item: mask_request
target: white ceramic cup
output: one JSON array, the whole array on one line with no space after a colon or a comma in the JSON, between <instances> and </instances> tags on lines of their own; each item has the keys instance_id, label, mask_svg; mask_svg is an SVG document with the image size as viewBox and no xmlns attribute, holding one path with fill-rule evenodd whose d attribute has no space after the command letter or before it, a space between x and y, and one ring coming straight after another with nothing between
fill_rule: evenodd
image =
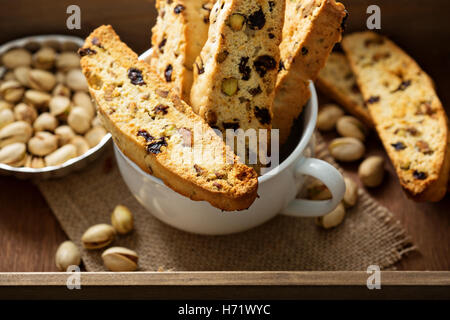
<instances>
[{"instance_id":1,"label":"white ceramic cup","mask_svg":"<svg viewBox=\"0 0 450 320\"><path fill-rule=\"evenodd\" d=\"M294 150L279 166L278 171L274 174L267 174L258 178L258 197L248 210L236 212L225 212L213 207L207 201L194 201L177 193L168 187L159 179L145 172L129 159L114 145L114 149L119 169L124 180L131 192L146 209L158 219L176 228L193 233L212 235L220 235L240 232L257 226L280 214L298 217L315 217L324 215L334 209L341 201L345 192L345 186L343 178L339 171L325 161L308 157L309 149L316 123L318 108L318 101L314 85L310 82L311 98L303 112L303 130L300 141ZM305 182L305 176L312 176L323 182L333 195L331 200L316 201L301 199L296 199L296 195ZM143 60L148 58L149 50L139 57Z\"/></svg>"}]
</instances>

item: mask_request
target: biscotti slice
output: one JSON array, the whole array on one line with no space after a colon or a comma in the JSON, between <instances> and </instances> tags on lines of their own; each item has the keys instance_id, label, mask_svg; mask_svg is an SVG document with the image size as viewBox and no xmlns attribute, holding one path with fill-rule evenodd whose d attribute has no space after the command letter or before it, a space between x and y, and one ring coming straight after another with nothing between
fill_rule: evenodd
<instances>
[{"instance_id":1,"label":"biscotti slice","mask_svg":"<svg viewBox=\"0 0 450 320\"><path fill-rule=\"evenodd\" d=\"M315 80L320 70L324 66L328 56L336 43L340 41L344 21L347 14L343 5L333 0L286 0L285 23L283 29L283 39L280 45L281 60L279 73L277 78L275 99L273 108L274 120L274 128L280 129L280 140L283 144L289 136L294 119L299 116L304 106L310 97L308 86L308 80Z\"/></svg>"},{"instance_id":2,"label":"biscotti slice","mask_svg":"<svg viewBox=\"0 0 450 320\"><path fill-rule=\"evenodd\" d=\"M366 124L371 127L373 124L371 116L360 91L353 72L347 59L343 53L333 52L330 55L324 68L320 71L319 76L316 81L316 84L319 89L342 106L350 113L361 120Z\"/></svg>"},{"instance_id":3,"label":"biscotti slice","mask_svg":"<svg viewBox=\"0 0 450 320\"><path fill-rule=\"evenodd\" d=\"M175 90L180 95L182 99L189 103L189 97L193 79L192 69L195 61L207 39L209 26L209 15L214 2L213 0L179 0L175 1L157 0L156 5L159 14L155 25L152 29L152 44L153 50L150 62L155 72Z\"/></svg>"},{"instance_id":4,"label":"biscotti slice","mask_svg":"<svg viewBox=\"0 0 450 320\"><path fill-rule=\"evenodd\" d=\"M151 69L147 63L138 60L138 56L122 42L110 26L103 26L96 29L86 40L84 46L80 51L82 68L88 82L90 91L97 103L102 121L106 128L113 136L115 142L122 151L145 171L159 178L172 189L194 200L206 200L216 207L228 211L246 209L252 204L257 195L257 176L254 170L240 163L239 160L207 124L193 112L191 108L167 87Z\"/></svg>"},{"instance_id":5,"label":"biscotti slice","mask_svg":"<svg viewBox=\"0 0 450 320\"><path fill-rule=\"evenodd\" d=\"M343 47L349 59L352 69L356 76L358 83L375 125L376 129L395 168L401 184L406 192L414 199L420 201L438 201L445 195L449 173L448 136L447 116L435 91L433 82L411 57L387 38L372 32L362 32L346 36L343 41Z\"/></svg>"},{"instance_id":6,"label":"biscotti slice","mask_svg":"<svg viewBox=\"0 0 450 320\"><path fill-rule=\"evenodd\" d=\"M247 0L218 0L211 11L209 33L207 42L202 50L194 68L194 82L191 92L191 103L194 111L204 118L212 126L221 130L225 139L227 129L242 130L254 129L258 135L260 129L270 130L272 126L272 108L277 71L279 63L279 47L284 17L285 1ZM258 151L250 147L249 154L258 154ZM265 152L259 152L260 156Z\"/></svg>"}]
</instances>

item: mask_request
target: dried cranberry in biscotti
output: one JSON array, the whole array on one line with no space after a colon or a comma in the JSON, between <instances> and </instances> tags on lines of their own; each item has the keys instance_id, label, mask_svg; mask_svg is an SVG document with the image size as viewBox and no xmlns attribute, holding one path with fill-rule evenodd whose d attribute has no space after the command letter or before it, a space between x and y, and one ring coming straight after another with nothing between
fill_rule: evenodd
<instances>
[{"instance_id":1,"label":"dried cranberry in biscotti","mask_svg":"<svg viewBox=\"0 0 450 320\"><path fill-rule=\"evenodd\" d=\"M145 85L145 83L143 79L142 73L139 69L135 68L130 68L128 71L128 77L133 85Z\"/></svg>"},{"instance_id":2,"label":"dried cranberry in biscotti","mask_svg":"<svg viewBox=\"0 0 450 320\"><path fill-rule=\"evenodd\" d=\"M249 16L247 20L248 27L254 30L258 30L262 29L265 25L266 21L264 13L262 9L261 7L259 10L249 15Z\"/></svg>"}]
</instances>

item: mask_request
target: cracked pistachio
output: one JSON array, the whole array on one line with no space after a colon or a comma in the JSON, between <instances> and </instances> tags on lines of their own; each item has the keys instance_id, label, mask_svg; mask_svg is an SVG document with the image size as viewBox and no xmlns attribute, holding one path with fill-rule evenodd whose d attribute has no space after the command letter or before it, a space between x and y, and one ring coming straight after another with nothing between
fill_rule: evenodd
<instances>
[{"instance_id":1,"label":"cracked pistachio","mask_svg":"<svg viewBox=\"0 0 450 320\"><path fill-rule=\"evenodd\" d=\"M91 148L97 145L103 138L107 133L105 129L103 127L99 126L95 127L94 127L91 129L85 134L85 138L90 148Z\"/></svg>"},{"instance_id":2,"label":"cracked pistachio","mask_svg":"<svg viewBox=\"0 0 450 320\"><path fill-rule=\"evenodd\" d=\"M120 247L111 247L103 252L102 256L103 262L106 268L107 268L111 271L133 271L137 269L138 263L138 256L136 252L132 250L126 248Z\"/></svg>"},{"instance_id":3,"label":"cracked pistachio","mask_svg":"<svg viewBox=\"0 0 450 320\"><path fill-rule=\"evenodd\" d=\"M19 121L23 121L27 122L31 124L36 120L37 116L37 112L34 107L31 106L25 103L19 103L14 109L14 113L15 119Z\"/></svg>"},{"instance_id":4,"label":"cracked pistachio","mask_svg":"<svg viewBox=\"0 0 450 320\"><path fill-rule=\"evenodd\" d=\"M90 126L91 118L84 108L78 106L74 106L71 110L68 117L67 121L70 126L76 133L83 134L89 130Z\"/></svg>"},{"instance_id":5,"label":"cracked pistachio","mask_svg":"<svg viewBox=\"0 0 450 320\"><path fill-rule=\"evenodd\" d=\"M25 93L25 102L29 103L33 105L38 108L48 106L48 104L51 98L51 95L45 92L40 91L36 90L27 90Z\"/></svg>"},{"instance_id":6,"label":"cracked pistachio","mask_svg":"<svg viewBox=\"0 0 450 320\"><path fill-rule=\"evenodd\" d=\"M344 162L348 162L355 161L359 159L364 155L365 151L365 147L360 140L352 137L343 137L341 138L337 138L331 141L328 147L330 153L336 160Z\"/></svg>"},{"instance_id":7,"label":"cracked pistachio","mask_svg":"<svg viewBox=\"0 0 450 320\"><path fill-rule=\"evenodd\" d=\"M87 152L90 148L89 145L84 137L77 135L76 135L70 140L70 144L74 145L76 148L77 156L80 156Z\"/></svg>"},{"instance_id":8,"label":"cracked pistachio","mask_svg":"<svg viewBox=\"0 0 450 320\"><path fill-rule=\"evenodd\" d=\"M38 69L42 69L47 70L52 69L55 63L57 55L54 49L50 47L44 47L39 50L33 55L33 66Z\"/></svg>"},{"instance_id":9,"label":"cracked pistachio","mask_svg":"<svg viewBox=\"0 0 450 320\"><path fill-rule=\"evenodd\" d=\"M3 55L2 58L3 65L9 69L13 69L22 66L29 66L31 63L32 58L30 53L26 50L21 48L16 48L18 49L14 49L10 50Z\"/></svg>"},{"instance_id":10,"label":"cracked pistachio","mask_svg":"<svg viewBox=\"0 0 450 320\"><path fill-rule=\"evenodd\" d=\"M122 234L126 234L132 231L133 227L133 216L130 210L126 207L122 205L117 205L119 206L116 206L111 216L111 221L113 226L118 233Z\"/></svg>"},{"instance_id":11,"label":"cracked pistachio","mask_svg":"<svg viewBox=\"0 0 450 320\"><path fill-rule=\"evenodd\" d=\"M87 249L97 249L102 248L110 244L114 239L116 234L115 230L111 225L105 224L99 224L92 226L86 230L81 239L84 247Z\"/></svg>"},{"instance_id":12,"label":"cracked pistachio","mask_svg":"<svg viewBox=\"0 0 450 320\"><path fill-rule=\"evenodd\" d=\"M80 58L77 53L73 52L64 52L60 54L59 55L56 60L56 66L59 70L64 72L68 71L72 69L80 68Z\"/></svg>"},{"instance_id":13,"label":"cracked pistachio","mask_svg":"<svg viewBox=\"0 0 450 320\"><path fill-rule=\"evenodd\" d=\"M88 85L85 77L81 71L80 69L72 69L67 73L66 78L66 85L71 89L75 91L88 91Z\"/></svg>"},{"instance_id":14,"label":"cracked pistachio","mask_svg":"<svg viewBox=\"0 0 450 320\"><path fill-rule=\"evenodd\" d=\"M33 130L30 124L26 122L22 121L17 121L7 125L0 129L0 148L10 144L18 142L25 143L30 139L33 132Z\"/></svg>"},{"instance_id":15,"label":"cracked pistachio","mask_svg":"<svg viewBox=\"0 0 450 320\"><path fill-rule=\"evenodd\" d=\"M57 120L54 116L47 112L44 112L39 115L33 124L35 131L54 131L58 125L58 121Z\"/></svg>"},{"instance_id":16,"label":"cracked pistachio","mask_svg":"<svg viewBox=\"0 0 450 320\"><path fill-rule=\"evenodd\" d=\"M327 200L332 198L331 192L329 190L323 183L318 180L315 180L315 181L308 185L307 188L307 198L311 200Z\"/></svg>"},{"instance_id":17,"label":"cracked pistachio","mask_svg":"<svg viewBox=\"0 0 450 320\"><path fill-rule=\"evenodd\" d=\"M59 146L62 146L69 143L75 136L75 134L73 130L67 125L62 125L64 126L60 126L55 129L55 134L58 139L58 142Z\"/></svg>"},{"instance_id":18,"label":"cracked pistachio","mask_svg":"<svg viewBox=\"0 0 450 320\"><path fill-rule=\"evenodd\" d=\"M42 70L36 69L29 71L28 78L28 80L29 86L33 89L47 92L52 90L56 84L56 79L54 75L50 72Z\"/></svg>"},{"instance_id":19,"label":"cracked pistachio","mask_svg":"<svg viewBox=\"0 0 450 320\"><path fill-rule=\"evenodd\" d=\"M318 114L317 123L317 128L322 131L328 131L333 130L339 118L343 116L344 114L343 110L336 105L334 104L328 104L323 106L320 110Z\"/></svg>"},{"instance_id":20,"label":"cracked pistachio","mask_svg":"<svg viewBox=\"0 0 450 320\"><path fill-rule=\"evenodd\" d=\"M28 142L28 149L31 154L38 156L45 156L55 151L58 147L58 138L54 135L50 133L45 131L41 131L36 133Z\"/></svg>"},{"instance_id":21,"label":"cracked pistachio","mask_svg":"<svg viewBox=\"0 0 450 320\"><path fill-rule=\"evenodd\" d=\"M5 101L13 103L15 103L21 100L23 96L25 91L23 87L18 81L14 80L8 80L10 81L3 82L0 86L0 93Z\"/></svg>"},{"instance_id":22,"label":"cracked pistachio","mask_svg":"<svg viewBox=\"0 0 450 320\"><path fill-rule=\"evenodd\" d=\"M14 122L14 114L12 110L8 109L1 109L0 112L0 129L1 129L5 126L13 122Z\"/></svg>"},{"instance_id":23,"label":"cracked pistachio","mask_svg":"<svg viewBox=\"0 0 450 320\"><path fill-rule=\"evenodd\" d=\"M0 163L2 163L13 166L18 166L22 165L23 160L25 160L26 154L26 147L24 143L12 143L0 149Z\"/></svg>"},{"instance_id":24,"label":"cracked pistachio","mask_svg":"<svg viewBox=\"0 0 450 320\"><path fill-rule=\"evenodd\" d=\"M13 70L15 78L21 85L25 86L29 86L29 76L30 68L25 66L23 66L15 69Z\"/></svg>"},{"instance_id":25,"label":"cracked pistachio","mask_svg":"<svg viewBox=\"0 0 450 320\"><path fill-rule=\"evenodd\" d=\"M336 124L337 131L341 136L346 137L352 137L362 141L364 141L368 132L368 131L364 124L356 118L351 116L344 116L339 118Z\"/></svg>"},{"instance_id":26,"label":"cracked pistachio","mask_svg":"<svg viewBox=\"0 0 450 320\"><path fill-rule=\"evenodd\" d=\"M63 114L68 113L71 105L71 102L69 98L65 96L61 96L57 95L59 96L53 96L49 102L49 106L50 112L53 116L59 116Z\"/></svg>"}]
</instances>

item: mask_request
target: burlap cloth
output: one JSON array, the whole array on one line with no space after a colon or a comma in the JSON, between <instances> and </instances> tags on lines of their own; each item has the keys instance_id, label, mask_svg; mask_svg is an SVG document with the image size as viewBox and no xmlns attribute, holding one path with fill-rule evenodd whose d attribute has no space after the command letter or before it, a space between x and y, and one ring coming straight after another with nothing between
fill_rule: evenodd
<instances>
[{"instance_id":1,"label":"burlap cloth","mask_svg":"<svg viewBox=\"0 0 450 320\"><path fill-rule=\"evenodd\" d=\"M111 212L117 204L123 204L130 208L135 218L135 229L132 234L118 237L112 245L129 247L138 253L140 270L150 271L161 270L194 271L301 270L366 270L369 265L377 265L385 269L391 267L414 247L399 222L394 219L392 213L373 200L363 189L359 190L359 200L357 205L347 213L345 220L340 226L332 230L324 230L317 227L312 219L307 219L279 216L261 226L246 232L225 236L199 236L180 231L164 224L155 218L140 205L131 194L121 177L110 148L108 152L84 171L75 173L63 179L37 182L39 187L69 238L81 247L80 239L84 231L93 224L102 223L109 223ZM82 250L82 258L87 271L104 271L100 255L102 251L90 251ZM316 156L332 162L321 139L316 149Z\"/></svg>"}]
</instances>

